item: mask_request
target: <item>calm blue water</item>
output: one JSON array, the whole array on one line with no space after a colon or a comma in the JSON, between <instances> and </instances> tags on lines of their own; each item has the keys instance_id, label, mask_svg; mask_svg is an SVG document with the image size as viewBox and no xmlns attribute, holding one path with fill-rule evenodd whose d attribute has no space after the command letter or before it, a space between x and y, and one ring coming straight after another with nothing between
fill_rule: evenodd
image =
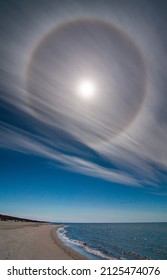
<instances>
[{"instance_id":1,"label":"calm blue water","mask_svg":"<svg viewBox=\"0 0 167 280\"><path fill-rule=\"evenodd\" d=\"M97 224L69 224L63 225L58 231L58 236L69 246L92 259L126 259L130 260L147 259L156 259L167 260L167 223L137 223L103 224L105 223Z\"/></svg>"}]
</instances>

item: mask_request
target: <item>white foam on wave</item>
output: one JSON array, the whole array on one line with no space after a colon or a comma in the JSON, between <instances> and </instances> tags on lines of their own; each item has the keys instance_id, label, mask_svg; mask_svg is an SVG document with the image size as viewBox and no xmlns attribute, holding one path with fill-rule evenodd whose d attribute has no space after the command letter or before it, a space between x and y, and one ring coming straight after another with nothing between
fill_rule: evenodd
<instances>
[{"instance_id":1,"label":"white foam on wave","mask_svg":"<svg viewBox=\"0 0 167 280\"><path fill-rule=\"evenodd\" d=\"M68 231L64 228L66 228L69 226L65 226L63 227L58 229L58 233L60 237L65 243L69 243L75 246L79 247L83 249L87 252L91 254L102 258L105 259L110 260L115 258L112 258L108 256L104 253L103 253L98 250L91 248L83 243L84 242L68 238L66 234L67 232Z\"/></svg>"}]
</instances>

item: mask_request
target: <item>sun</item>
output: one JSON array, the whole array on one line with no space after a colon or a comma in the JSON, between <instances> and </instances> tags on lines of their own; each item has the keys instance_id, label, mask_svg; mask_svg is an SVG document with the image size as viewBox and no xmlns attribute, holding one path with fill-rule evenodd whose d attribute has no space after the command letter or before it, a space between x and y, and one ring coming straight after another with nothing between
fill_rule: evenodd
<instances>
[{"instance_id":1,"label":"sun","mask_svg":"<svg viewBox=\"0 0 167 280\"><path fill-rule=\"evenodd\" d=\"M88 79L84 79L82 80L78 83L77 90L78 95L82 98L88 100L92 98L94 96L95 92L95 84L93 83L94 82Z\"/></svg>"}]
</instances>

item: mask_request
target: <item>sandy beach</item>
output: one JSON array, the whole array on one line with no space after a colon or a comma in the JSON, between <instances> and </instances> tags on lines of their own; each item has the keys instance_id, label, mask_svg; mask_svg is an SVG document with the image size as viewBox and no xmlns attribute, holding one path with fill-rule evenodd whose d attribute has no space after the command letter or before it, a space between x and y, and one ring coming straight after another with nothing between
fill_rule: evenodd
<instances>
[{"instance_id":1,"label":"sandy beach","mask_svg":"<svg viewBox=\"0 0 167 280\"><path fill-rule=\"evenodd\" d=\"M65 260L75 260L86 259L86 257L76 252L70 248L64 245L64 244L57 236L56 230L58 229L58 226L54 226L49 224L43 223L26 222L4 221L0 221L0 259L3 260Z\"/></svg>"}]
</instances>

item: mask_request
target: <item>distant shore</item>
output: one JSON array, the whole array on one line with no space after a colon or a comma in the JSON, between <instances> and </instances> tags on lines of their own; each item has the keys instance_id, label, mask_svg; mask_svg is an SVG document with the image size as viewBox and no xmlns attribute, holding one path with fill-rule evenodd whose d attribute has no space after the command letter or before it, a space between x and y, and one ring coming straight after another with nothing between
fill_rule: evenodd
<instances>
[{"instance_id":1,"label":"distant shore","mask_svg":"<svg viewBox=\"0 0 167 280\"><path fill-rule=\"evenodd\" d=\"M54 226L49 224L45 222L31 221L23 221L18 219L17 221L13 220L4 220L0 219L0 259L3 260L78 260L87 259L86 257L80 254L69 247L65 246L63 242L59 239L56 232L59 226Z\"/></svg>"}]
</instances>

